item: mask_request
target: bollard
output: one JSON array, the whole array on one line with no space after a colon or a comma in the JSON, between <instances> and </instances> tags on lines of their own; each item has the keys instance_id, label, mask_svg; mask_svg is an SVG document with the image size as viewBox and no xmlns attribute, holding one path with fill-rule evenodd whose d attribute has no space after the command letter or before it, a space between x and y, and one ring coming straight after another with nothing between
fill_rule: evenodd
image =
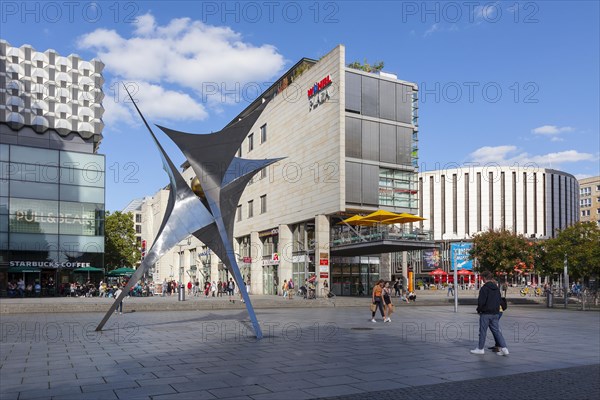
<instances>
[{"instance_id":1,"label":"bollard","mask_svg":"<svg viewBox=\"0 0 600 400\"><path fill-rule=\"evenodd\" d=\"M185 301L185 287L183 284L179 286L179 292L178 301Z\"/></svg>"},{"instance_id":2,"label":"bollard","mask_svg":"<svg viewBox=\"0 0 600 400\"><path fill-rule=\"evenodd\" d=\"M547 308L553 308L553 295L551 291L548 291L547 294L547 300L546 304Z\"/></svg>"}]
</instances>

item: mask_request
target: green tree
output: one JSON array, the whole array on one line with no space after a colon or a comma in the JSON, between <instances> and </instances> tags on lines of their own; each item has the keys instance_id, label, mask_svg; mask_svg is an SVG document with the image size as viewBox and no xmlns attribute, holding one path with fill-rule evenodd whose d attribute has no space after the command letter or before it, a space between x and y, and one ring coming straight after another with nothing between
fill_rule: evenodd
<instances>
[{"instance_id":1,"label":"green tree","mask_svg":"<svg viewBox=\"0 0 600 400\"><path fill-rule=\"evenodd\" d=\"M123 213L119 211L112 213L107 211L105 218L105 263L109 270L125 265L133 267L140 258L140 252L137 246L133 218L131 213Z\"/></svg>"},{"instance_id":2,"label":"green tree","mask_svg":"<svg viewBox=\"0 0 600 400\"><path fill-rule=\"evenodd\" d=\"M384 62L382 61L376 62L376 63L372 65L368 63L366 59L365 60L363 64L359 63L361 62L355 61L351 63L347 66L354 69L361 70L367 72L378 72L382 70L384 66Z\"/></svg>"},{"instance_id":3,"label":"green tree","mask_svg":"<svg viewBox=\"0 0 600 400\"><path fill-rule=\"evenodd\" d=\"M592 222L579 222L571 226L560 231L556 237L547 241L546 246L548 257L549 272L562 273L564 265L564 258L567 257L569 274L575 279L587 278L593 275L600 275L600 229L596 223Z\"/></svg>"},{"instance_id":4,"label":"green tree","mask_svg":"<svg viewBox=\"0 0 600 400\"><path fill-rule=\"evenodd\" d=\"M470 259L477 258L480 271L486 270L496 273L514 274L515 267L523 271L532 271L535 265L536 246L521 235L517 235L509 231L503 230L489 230L489 231L476 234L473 239L473 247L470 252Z\"/></svg>"}]
</instances>

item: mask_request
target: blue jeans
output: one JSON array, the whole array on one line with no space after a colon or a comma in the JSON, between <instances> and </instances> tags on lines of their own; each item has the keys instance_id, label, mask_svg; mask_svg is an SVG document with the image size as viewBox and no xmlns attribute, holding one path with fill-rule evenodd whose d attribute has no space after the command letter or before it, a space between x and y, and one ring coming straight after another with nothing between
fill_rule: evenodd
<instances>
[{"instance_id":1,"label":"blue jeans","mask_svg":"<svg viewBox=\"0 0 600 400\"><path fill-rule=\"evenodd\" d=\"M501 332L499 328L499 314L480 314L479 329L479 338L478 349L484 349L487 334L488 326L491 331L493 335L495 341L497 345L502 348L506 347L506 343Z\"/></svg>"}]
</instances>

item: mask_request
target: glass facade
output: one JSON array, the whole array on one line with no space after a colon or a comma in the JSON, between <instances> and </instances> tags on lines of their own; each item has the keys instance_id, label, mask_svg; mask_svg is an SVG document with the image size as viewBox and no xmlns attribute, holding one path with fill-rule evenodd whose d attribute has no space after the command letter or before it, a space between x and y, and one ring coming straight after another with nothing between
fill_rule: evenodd
<instances>
[{"instance_id":1,"label":"glass facade","mask_svg":"<svg viewBox=\"0 0 600 400\"><path fill-rule=\"evenodd\" d=\"M416 169L418 162L417 130L418 92L409 84L398 82L346 71L345 115L346 178L346 202L359 205L397 207L406 212L416 213L418 197Z\"/></svg>"},{"instance_id":2,"label":"glass facade","mask_svg":"<svg viewBox=\"0 0 600 400\"><path fill-rule=\"evenodd\" d=\"M18 267L40 268L44 271L55 270L57 281L70 280L68 272L79 267L89 266L102 268L104 249L105 160L103 155L91 154L4 144L0 144L0 260L2 280L16 278L9 276ZM38 274L31 278L39 279Z\"/></svg>"},{"instance_id":3,"label":"glass facade","mask_svg":"<svg viewBox=\"0 0 600 400\"><path fill-rule=\"evenodd\" d=\"M379 279L380 275L380 256L357 256L355 257L332 257L331 274L331 291L338 296L370 296L372 292L372 288Z\"/></svg>"}]
</instances>

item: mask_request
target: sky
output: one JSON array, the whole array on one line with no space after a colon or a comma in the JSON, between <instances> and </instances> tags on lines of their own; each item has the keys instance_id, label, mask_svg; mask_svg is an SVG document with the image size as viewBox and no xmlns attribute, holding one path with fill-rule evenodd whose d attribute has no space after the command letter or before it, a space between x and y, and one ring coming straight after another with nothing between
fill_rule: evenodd
<instances>
[{"instance_id":1,"label":"sky","mask_svg":"<svg viewBox=\"0 0 600 400\"><path fill-rule=\"evenodd\" d=\"M580 178L600 175L600 2L594 1L429 1L355 1L333 2L256 1L244 2L201 1L41 2L3 1L0 5L0 37L14 46L29 44L39 52L51 48L63 55L76 54L85 59L98 58L104 62L104 130L99 152L106 155L106 210L120 211L133 199L150 196L169 183L158 154L140 120L127 101L122 85L127 84L149 122L192 133L208 133L220 130L284 72L303 57L318 59L339 44L346 45L346 61L384 62L384 70L419 85L419 168L427 170L479 165L507 165L531 168L555 168ZM154 130L177 166L185 160L178 149L158 129Z\"/></svg>"}]
</instances>

